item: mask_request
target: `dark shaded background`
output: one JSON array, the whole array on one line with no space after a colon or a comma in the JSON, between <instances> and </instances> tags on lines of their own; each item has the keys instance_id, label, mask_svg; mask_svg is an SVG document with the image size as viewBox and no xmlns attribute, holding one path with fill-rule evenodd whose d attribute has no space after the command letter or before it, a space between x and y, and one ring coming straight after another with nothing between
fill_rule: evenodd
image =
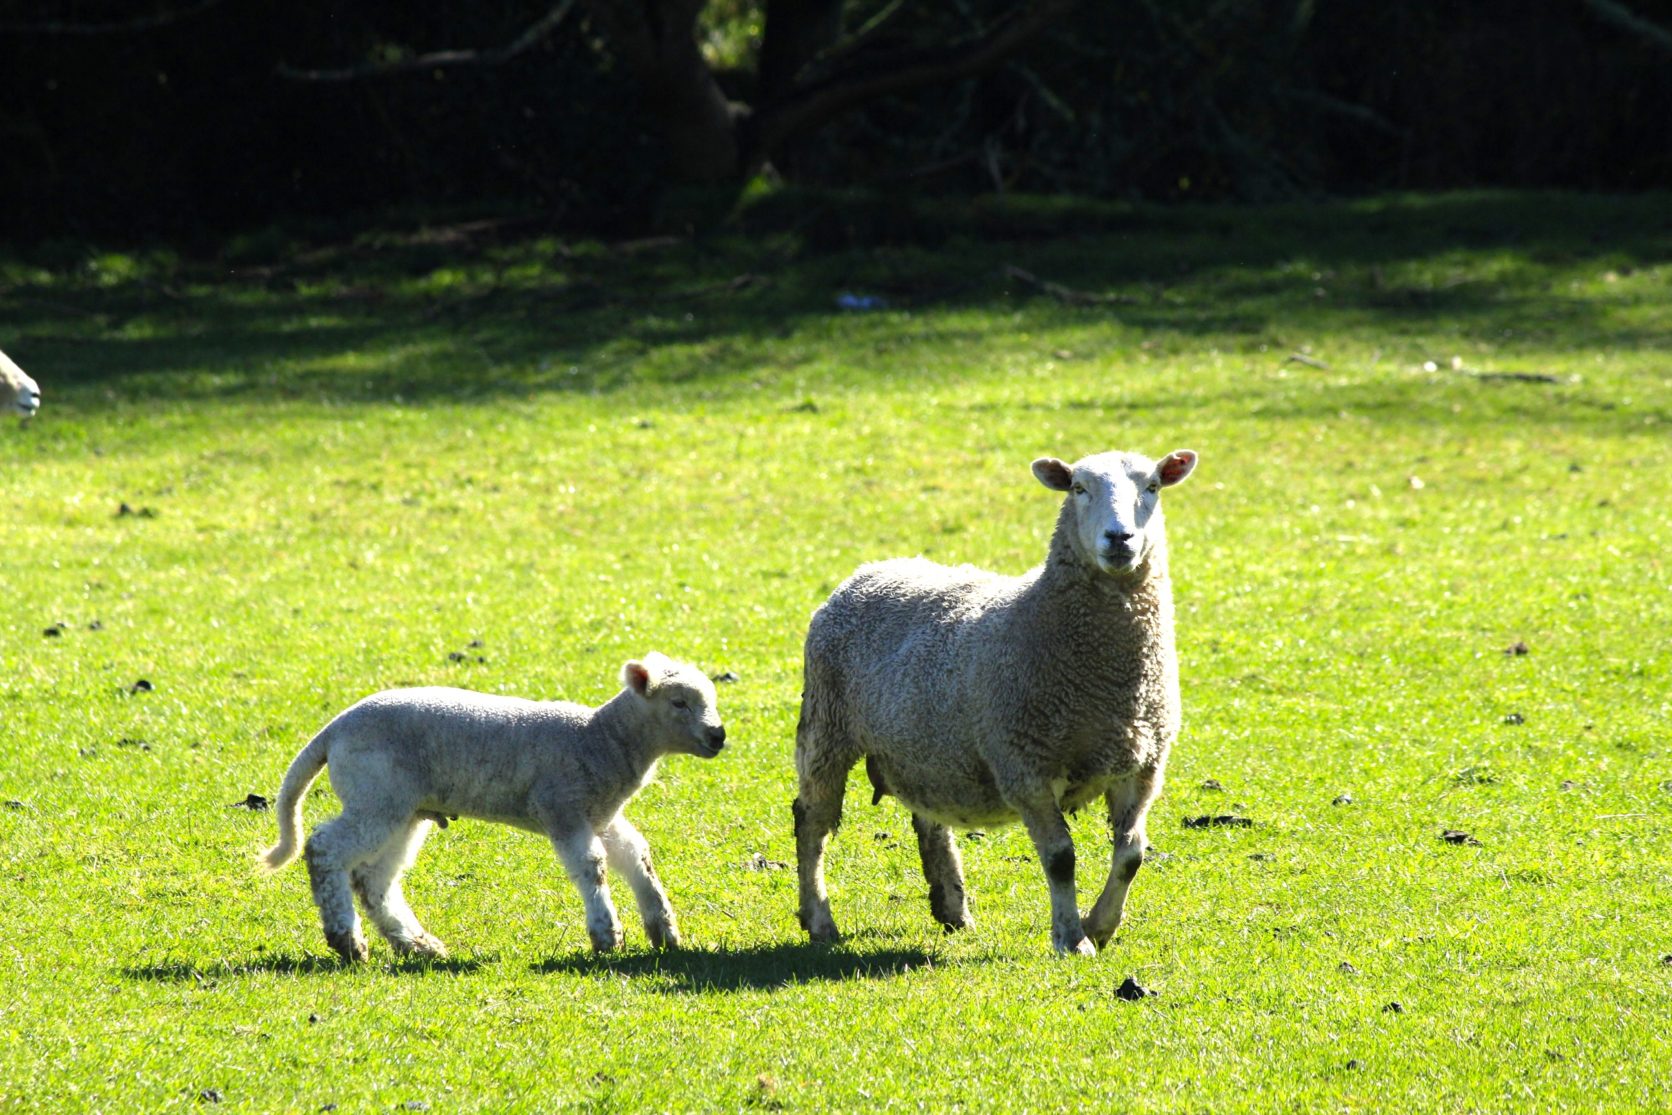
<instances>
[{"instance_id":1,"label":"dark shaded background","mask_svg":"<svg viewBox=\"0 0 1672 1115\"><path fill-rule=\"evenodd\" d=\"M1155 200L1268 200L1393 189L1549 187L1628 191L1672 188L1672 50L1602 19L1581 0L1467 0L1134 3L1094 0L999 69L981 78L870 105L799 145L781 169L796 183L962 194L1019 191ZM230 0L154 29L95 34L50 30L165 10L118 2L0 2L0 233L14 243L87 235L129 241L214 235L275 220L319 218L409 206L537 206L565 228L614 233L653 224L668 181L634 86L578 11L539 46L504 65L316 85L277 76L279 63L312 68L355 64L386 52L503 45L548 9L537 0L333 3ZM908 4L900 16L931 36L951 18L980 22L1004 9L999 0ZM1638 0L1630 11L1661 27L1672 25L1672 0ZM748 93L747 69L723 77L740 96ZM733 20L748 16L748 3L715 6ZM880 5L855 2L854 18Z\"/></svg>"}]
</instances>

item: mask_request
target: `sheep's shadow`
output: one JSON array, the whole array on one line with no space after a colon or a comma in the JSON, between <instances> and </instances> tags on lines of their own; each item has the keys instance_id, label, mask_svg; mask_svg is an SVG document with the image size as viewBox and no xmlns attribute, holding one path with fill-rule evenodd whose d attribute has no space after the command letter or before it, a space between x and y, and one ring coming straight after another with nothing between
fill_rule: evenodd
<instances>
[{"instance_id":1,"label":"sheep's shadow","mask_svg":"<svg viewBox=\"0 0 1672 1115\"><path fill-rule=\"evenodd\" d=\"M305 976L330 974L356 970L363 967L391 974L424 974L431 973L464 974L476 971L484 965L483 959L458 957L440 958L402 957L361 965L350 964L335 957L307 954L278 954L245 961L224 961L202 964L185 961L172 961L124 967L120 972L125 978L137 981L210 983L225 978L267 973Z\"/></svg>"},{"instance_id":2,"label":"sheep's shadow","mask_svg":"<svg viewBox=\"0 0 1672 1115\"><path fill-rule=\"evenodd\" d=\"M606 973L642 978L658 989L672 993L692 993L756 990L771 991L810 982L885 979L945 962L919 947L867 947L850 942L838 945L816 944L805 941L735 948L652 950L600 954L582 953L549 959L531 966L536 973L592 975Z\"/></svg>"}]
</instances>

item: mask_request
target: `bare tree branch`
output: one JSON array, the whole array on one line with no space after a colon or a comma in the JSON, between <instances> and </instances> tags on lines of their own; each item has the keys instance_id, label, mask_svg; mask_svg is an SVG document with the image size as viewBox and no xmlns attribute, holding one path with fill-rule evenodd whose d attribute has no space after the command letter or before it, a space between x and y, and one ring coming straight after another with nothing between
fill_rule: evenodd
<instances>
[{"instance_id":1,"label":"bare tree branch","mask_svg":"<svg viewBox=\"0 0 1672 1115\"><path fill-rule=\"evenodd\" d=\"M281 62L276 70L278 75L292 80L314 82L346 82L456 66L496 66L508 62L540 43L558 27L573 7L577 0L562 0L510 43L502 47L483 50L453 50L433 52L391 62L372 62L346 68L325 70L303 70Z\"/></svg>"},{"instance_id":2,"label":"bare tree branch","mask_svg":"<svg viewBox=\"0 0 1672 1115\"><path fill-rule=\"evenodd\" d=\"M1609 0L1581 0L1581 2L1602 20L1664 51L1672 53L1672 33L1661 27L1637 15L1622 4Z\"/></svg>"},{"instance_id":3,"label":"bare tree branch","mask_svg":"<svg viewBox=\"0 0 1672 1115\"><path fill-rule=\"evenodd\" d=\"M920 50L860 52L850 56L839 70L757 110L750 122L753 154L759 160L788 138L812 130L860 104L889 95L974 76L1002 62L1074 8L1079 0L1035 0L1018 7L985 33L948 47Z\"/></svg>"},{"instance_id":4,"label":"bare tree branch","mask_svg":"<svg viewBox=\"0 0 1672 1115\"><path fill-rule=\"evenodd\" d=\"M58 21L35 23L0 22L0 34L15 34L73 36L111 35L146 31L166 26L192 18L220 4L224 0L200 0L196 4L182 9L160 12L127 20L98 23L77 23Z\"/></svg>"}]
</instances>

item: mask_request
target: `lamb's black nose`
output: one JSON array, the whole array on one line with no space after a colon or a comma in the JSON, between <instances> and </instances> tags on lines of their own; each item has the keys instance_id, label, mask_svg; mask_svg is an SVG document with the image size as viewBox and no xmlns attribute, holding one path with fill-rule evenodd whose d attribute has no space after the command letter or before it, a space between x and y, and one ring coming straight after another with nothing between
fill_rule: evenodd
<instances>
[{"instance_id":1,"label":"lamb's black nose","mask_svg":"<svg viewBox=\"0 0 1672 1115\"><path fill-rule=\"evenodd\" d=\"M726 737L725 727L721 726L706 729L706 734L709 744L716 750L721 749L724 745Z\"/></svg>"},{"instance_id":2,"label":"lamb's black nose","mask_svg":"<svg viewBox=\"0 0 1672 1115\"><path fill-rule=\"evenodd\" d=\"M1104 532L1104 539L1112 544L1121 545L1129 543L1133 536L1131 533L1114 530L1108 530Z\"/></svg>"}]
</instances>

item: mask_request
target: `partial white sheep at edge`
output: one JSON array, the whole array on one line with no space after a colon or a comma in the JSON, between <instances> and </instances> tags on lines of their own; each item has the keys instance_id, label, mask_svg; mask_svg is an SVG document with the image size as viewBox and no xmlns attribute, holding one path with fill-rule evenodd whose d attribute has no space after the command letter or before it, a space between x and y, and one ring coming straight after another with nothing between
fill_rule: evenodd
<instances>
[{"instance_id":1,"label":"partial white sheep at edge","mask_svg":"<svg viewBox=\"0 0 1672 1115\"><path fill-rule=\"evenodd\" d=\"M630 882L647 935L655 947L677 947L679 935L671 904L653 869L647 842L621 812L669 753L716 756L726 741L713 684L700 670L653 653L623 665L623 691L597 709L566 701L543 702L441 687L389 690L369 696L337 716L300 751L286 774L276 802L280 841L260 857L263 868L274 872L296 858L303 797L326 765L343 813L315 828L303 850L327 942L346 961L362 961L369 955L350 892L357 894L371 921L398 953L445 957L446 947L420 924L404 898L400 883L435 822L462 816L512 825L547 836L583 900L592 948L603 952L621 946L622 932L605 877L605 862Z\"/></svg>"},{"instance_id":2,"label":"partial white sheep at edge","mask_svg":"<svg viewBox=\"0 0 1672 1115\"><path fill-rule=\"evenodd\" d=\"M19 413L24 418L32 417L39 409L41 396L38 384L4 353L0 351L0 411Z\"/></svg>"},{"instance_id":3,"label":"partial white sheep at edge","mask_svg":"<svg viewBox=\"0 0 1672 1115\"><path fill-rule=\"evenodd\" d=\"M1053 948L1090 956L1109 941L1121 920L1127 891L1144 858L1146 813L1161 790L1165 763L1181 722L1168 552L1158 492L1189 477L1198 459L1192 450L1177 450L1157 462L1137 454L1103 453L1069 464L1051 457L1033 461L1032 472L1047 488L1065 493L1045 563L1017 578L966 565L952 568L915 557L862 565L813 616L805 644L803 700L795 756L800 785L794 806L802 925L815 941L837 938L822 870L827 840L840 821L847 774L862 755L876 795L894 794L911 810L933 915L949 931L971 925L960 858L951 830L1023 821L1050 883ZM1106 801L1113 842L1111 870L1101 895L1083 921L1077 906L1074 847L1064 815L1100 797Z\"/></svg>"}]
</instances>

